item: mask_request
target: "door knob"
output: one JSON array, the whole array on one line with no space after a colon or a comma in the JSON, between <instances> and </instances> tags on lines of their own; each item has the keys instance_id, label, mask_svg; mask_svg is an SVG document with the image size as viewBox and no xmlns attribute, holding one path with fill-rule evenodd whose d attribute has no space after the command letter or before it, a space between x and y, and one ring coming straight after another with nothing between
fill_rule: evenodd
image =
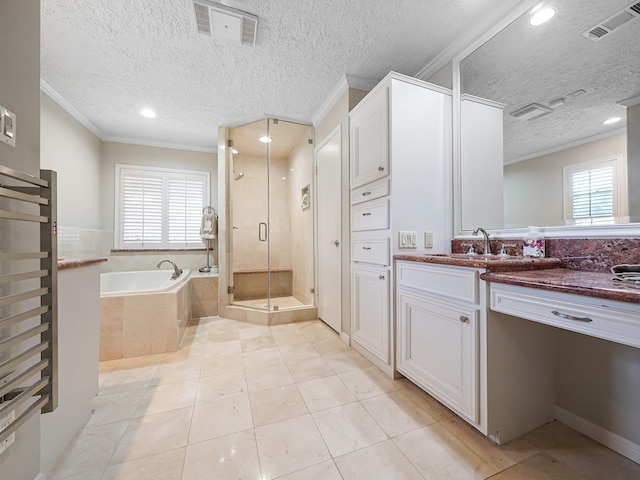
<instances>
[{"instance_id":1,"label":"door knob","mask_svg":"<svg viewBox=\"0 0 640 480\"><path fill-rule=\"evenodd\" d=\"M332 246L333 245L336 246L336 247L340 245L340 241L339 240L335 240L330 242Z\"/></svg>"}]
</instances>

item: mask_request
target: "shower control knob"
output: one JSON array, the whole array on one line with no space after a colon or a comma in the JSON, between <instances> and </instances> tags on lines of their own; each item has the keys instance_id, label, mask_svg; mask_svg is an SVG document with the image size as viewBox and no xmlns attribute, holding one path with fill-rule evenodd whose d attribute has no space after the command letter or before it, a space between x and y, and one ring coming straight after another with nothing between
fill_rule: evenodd
<instances>
[{"instance_id":1,"label":"shower control knob","mask_svg":"<svg viewBox=\"0 0 640 480\"><path fill-rule=\"evenodd\" d=\"M336 246L336 247L340 245L340 241L338 240L333 240L335 241L330 241L331 245Z\"/></svg>"}]
</instances>

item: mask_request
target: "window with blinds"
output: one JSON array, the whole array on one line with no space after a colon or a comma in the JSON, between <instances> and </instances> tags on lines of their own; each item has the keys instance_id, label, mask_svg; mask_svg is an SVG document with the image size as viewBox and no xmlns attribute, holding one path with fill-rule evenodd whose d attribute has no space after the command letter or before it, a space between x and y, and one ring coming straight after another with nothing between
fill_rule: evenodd
<instances>
[{"instance_id":1,"label":"window with blinds","mask_svg":"<svg viewBox=\"0 0 640 480\"><path fill-rule=\"evenodd\" d=\"M203 207L209 204L210 176L208 172L174 170L126 165L116 165L116 200L115 239L116 249L178 249L203 248L203 243L199 234Z\"/></svg>"},{"instance_id":2,"label":"window with blinds","mask_svg":"<svg viewBox=\"0 0 640 480\"><path fill-rule=\"evenodd\" d=\"M565 219L570 223L576 225L598 225L613 224L618 214L618 195L617 190L618 180L617 175L618 159L571 165L564 168L565 184Z\"/></svg>"}]
</instances>

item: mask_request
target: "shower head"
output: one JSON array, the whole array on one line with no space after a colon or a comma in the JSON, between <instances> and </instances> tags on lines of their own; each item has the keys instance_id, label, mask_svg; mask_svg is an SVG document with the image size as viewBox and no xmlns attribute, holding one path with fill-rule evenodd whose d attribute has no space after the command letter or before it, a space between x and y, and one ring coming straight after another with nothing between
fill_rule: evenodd
<instances>
[{"instance_id":1,"label":"shower head","mask_svg":"<svg viewBox=\"0 0 640 480\"><path fill-rule=\"evenodd\" d=\"M244 173L242 172L236 172L234 169L233 172L233 176L236 181L241 179L244 177Z\"/></svg>"}]
</instances>

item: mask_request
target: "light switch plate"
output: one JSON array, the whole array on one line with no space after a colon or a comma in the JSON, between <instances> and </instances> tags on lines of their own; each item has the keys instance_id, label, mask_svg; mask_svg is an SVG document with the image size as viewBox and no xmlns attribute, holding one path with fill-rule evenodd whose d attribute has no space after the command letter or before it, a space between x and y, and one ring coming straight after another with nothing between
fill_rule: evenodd
<instances>
[{"instance_id":1,"label":"light switch plate","mask_svg":"<svg viewBox=\"0 0 640 480\"><path fill-rule=\"evenodd\" d=\"M417 232L413 231L401 231L397 234L399 235L398 242L398 248L405 249L417 249Z\"/></svg>"},{"instance_id":2,"label":"light switch plate","mask_svg":"<svg viewBox=\"0 0 640 480\"><path fill-rule=\"evenodd\" d=\"M427 248L433 248L433 232L428 231L424 231L424 247Z\"/></svg>"},{"instance_id":3,"label":"light switch plate","mask_svg":"<svg viewBox=\"0 0 640 480\"><path fill-rule=\"evenodd\" d=\"M4 143L9 145L15 148L16 134L16 117L15 113L11 111L0 105L0 140Z\"/></svg>"}]
</instances>

